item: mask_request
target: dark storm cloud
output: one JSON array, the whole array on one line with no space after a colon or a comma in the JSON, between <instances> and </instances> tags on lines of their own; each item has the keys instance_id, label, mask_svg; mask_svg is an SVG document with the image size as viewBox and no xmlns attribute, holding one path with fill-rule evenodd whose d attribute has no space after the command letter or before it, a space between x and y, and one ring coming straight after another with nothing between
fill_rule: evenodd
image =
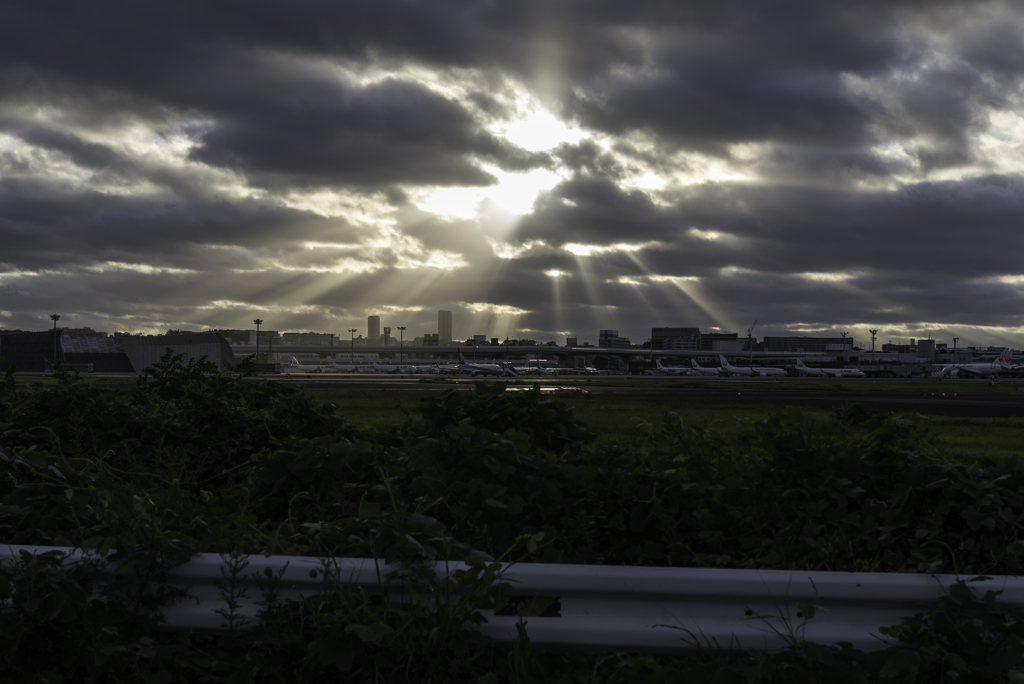
<instances>
[{"instance_id":1,"label":"dark storm cloud","mask_svg":"<svg viewBox=\"0 0 1024 684\"><path fill-rule=\"evenodd\" d=\"M641 257L656 274L677 276L706 275L727 265L782 274L809 271L886 270L930 280L940 263L944 277L978 278L996 274L1014 274L1021 270L1017 256L1024 247L1024 237L1017 228L1024 208L1024 180L1018 177L992 176L967 181L917 184L898 192L842 192L831 189L709 184L681 193L670 207L657 207L642 191L625 193L609 182L577 181L559 186L539 204L535 213L521 223L517 237L521 241L544 239L556 246L571 243L594 244L661 242L662 247L644 250ZM740 241L700 239L689 229L719 231ZM952 258L970 244L970 258Z\"/></svg>"},{"instance_id":2,"label":"dark storm cloud","mask_svg":"<svg viewBox=\"0 0 1024 684\"><path fill-rule=\"evenodd\" d=\"M496 180L470 160L474 157L486 159L506 169L521 170L547 161L547 156L531 155L482 132L463 107L418 85L390 79L366 88L345 87L325 81L309 81L300 85L283 83L278 89L245 91L225 104L229 117L201 136L202 144L191 153L193 158L213 165L230 167L265 185L272 177L271 185L337 185L372 186L398 182L438 185L490 185Z\"/></svg>"},{"instance_id":3,"label":"dark storm cloud","mask_svg":"<svg viewBox=\"0 0 1024 684\"><path fill-rule=\"evenodd\" d=\"M105 260L181 268L247 268L262 250L296 246L300 241L352 241L358 233L339 219L328 219L259 201L197 204L180 200L160 200L116 197L94 192L70 192L41 183L0 179L0 244L4 244L1 261L28 270L91 265ZM237 253L208 249L217 246L235 246L253 252L240 263Z\"/></svg>"},{"instance_id":4,"label":"dark storm cloud","mask_svg":"<svg viewBox=\"0 0 1024 684\"><path fill-rule=\"evenodd\" d=\"M1005 3L722 0L716 3L598 0L496 2L390 0L198 3L119 2L102 5L14 0L0 5L0 132L24 143L24 150L0 150L0 241L4 268L44 272L42 276L4 280L4 311L29 312L59 301L106 317L132 310L151 320L206 321L205 303L214 299L265 307L284 322L327 325L372 305L459 309L461 302L488 302L530 310L518 322L539 330L583 326L644 329L652 324L720 324L702 305L717 306L735 321L766 317L776 326L851 321L943 320L1018 326L1019 291L986 277L1020 272L1022 180L977 147L992 109L1020 110L1022 56L1020 7ZM492 185L489 164L506 171L559 167L570 175L507 233L489 219L446 221L415 208L410 198L426 187ZM338 190L392 203L396 244L357 246L373 229L284 207L280 199L309 190ZM528 153L487 129L513 114L520 88L587 131L579 142ZM698 177L707 154L751 179L743 183L702 183L648 194L627 185L638 176ZM116 138L125 129L149 131L157 144L188 135L193 143L186 166L175 154L146 156ZM455 269L400 269L422 255L422 249L459 253L468 265ZM657 243L640 251L577 257L559 248L565 244L610 245ZM522 259L498 260L491 242L544 241ZM650 281L648 275L699 276L703 305L670 283ZM190 271L178 274L87 270L109 261ZM340 257L374 262L366 274L325 274ZM926 182L930 171L970 167L962 181ZM431 88L416 80L414 69L426 70L456 89ZM809 272L854 274L840 283L799 276ZM408 312L410 324L430 326L432 313ZM555 281L542 274L552 268L572 274ZM733 146L755 142L755 157ZM304 249L304 242L351 246ZM971 177L988 167L1004 175Z\"/></svg>"}]
</instances>

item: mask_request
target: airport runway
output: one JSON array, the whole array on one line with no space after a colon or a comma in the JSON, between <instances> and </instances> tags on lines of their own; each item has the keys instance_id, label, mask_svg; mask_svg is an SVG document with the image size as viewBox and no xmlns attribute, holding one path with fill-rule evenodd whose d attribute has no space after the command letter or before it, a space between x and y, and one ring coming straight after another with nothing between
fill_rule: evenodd
<instances>
[{"instance_id":1,"label":"airport runway","mask_svg":"<svg viewBox=\"0 0 1024 684\"><path fill-rule=\"evenodd\" d=\"M1001 391L993 391L984 380L939 381L932 379L859 379L821 380L822 388L786 387L796 383L807 384L809 380L798 378L763 379L725 378L687 378L676 381L660 377L601 376L599 380L591 376L561 376L557 378L518 378L518 384L510 384L509 390L524 390L539 382L543 391L567 400L582 393L624 397L646 397L669 396L719 404L748 405L777 404L780 408L789 405L820 409L860 403L868 408L888 412L917 412L928 415L971 417L1024 417L1024 381L1000 381ZM275 376L272 380L299 387L305 391L333 391L356 390L438 392L454 389L469 391L477 381L464 378L421 382L417 376L350 376L328 377L313 374L306 376ZM911 385L910 389L881 389L878 384ZM514 380L490 379L510 383ZM750 387L756 383L764 387Z\"/></svg>"}]
</instances>

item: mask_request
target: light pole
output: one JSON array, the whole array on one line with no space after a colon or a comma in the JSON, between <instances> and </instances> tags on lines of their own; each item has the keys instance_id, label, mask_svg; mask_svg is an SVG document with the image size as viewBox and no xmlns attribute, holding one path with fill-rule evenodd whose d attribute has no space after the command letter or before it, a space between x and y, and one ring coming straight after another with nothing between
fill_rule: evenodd
<instances>
[{"instance_id":1,"label":"light pole","mask_svg":"<svg viewBox=\"0 0 1024 684\"><path fill-rule=\"evenodd\" d=\"M397 328L400 332L400 365L404 363L403 357L404 335L405 326L400 326Z\"/></svg>"},{"instance_id":2,"label":"light pole","mask_svg":"<svg viewBox=\"0 0 1024 684\"><path fill-rule=\"evenodd\" d=\"M54 324L54 337L53 360L53 366L56 370L57 362L57 322L60 318L60 315L56 314L51 314L50 317Z\"/></svg>"},{"instance_id":3,"label":"light pole","mask_svg":"<svg viewBox=\"0 0 1024 684\"><path fill-rule=\"evenodd\" d=\"M331 332L330 337L330 350L331 348L330 355L333 360L333 346L335 334Z\"/></svg>"},{"instance_id":4,"label":"light pole","mask_svg":"<svg viewBox=\"0 0 1024 684\"><path fill-rule=\"evenodd\" d=\"M347 329L350 333L351 337L351 346L350 359L350 363L354 364L354 334L356 331L356 329Z\"/></svg>"},{"instance_id":5,"label":"light pole","mask_svg":"<svg viewBox=\"0 0 1024 684\"><path fill-rule=\"evenodd\" d=\"M264 321L261 319L253 319L256 326L256 363L259 364L259 340L260 342L259 334L259 330L260 326Z\"/></svg>"},{"instance_id":6,"label":"light pole","mask_svg":"<svg viewBox=\"0 0 1024 684\"><path fill-rule=\"evenodd\" d=\"M876 335L878 331L877 329L869 329L869 333L871 334L872 346L872 363L875 364L875 345Z\"/></svg>"}]
</instances>

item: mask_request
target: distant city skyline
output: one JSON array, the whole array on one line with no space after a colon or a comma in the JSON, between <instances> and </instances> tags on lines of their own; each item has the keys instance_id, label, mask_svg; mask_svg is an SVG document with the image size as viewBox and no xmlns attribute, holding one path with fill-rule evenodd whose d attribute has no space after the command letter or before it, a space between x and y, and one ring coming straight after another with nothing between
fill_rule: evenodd
<instances>
[{"instance_id":1,"label":"distant city skyline","mask_svg":"<svg viewBox=\"0 0 1024 684\"><path fill-rule=\"evenodd\" d=\"M964 344L1024 346L1024 158L1024 5L1008 1L847 3L731 1L694 3L523 0L503 3L429 2L110 4L8 0L0 32L0 328L45 329L51 312L70 326L160 333L170 329L241 328L257 317L278 330L367 331L369 315L414 334L438 331L438 311L452 311L454 336L596 339L607 328L641 343L655 326L690 326L713 330L762 335L850 335L862 341L876 328L882 341L930 336Z\"/></svg>"}]
</instances>

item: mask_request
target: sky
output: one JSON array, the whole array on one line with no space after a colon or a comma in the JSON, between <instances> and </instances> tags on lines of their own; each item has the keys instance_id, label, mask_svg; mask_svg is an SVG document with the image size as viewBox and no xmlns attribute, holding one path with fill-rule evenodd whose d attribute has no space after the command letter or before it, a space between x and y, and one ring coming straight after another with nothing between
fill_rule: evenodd
<instances>
[{"instance_id":1,"label":"sky","mask_svg":"<svg viewBox=\"0 0 1024 684\"><path fill-rule=\"evenodd\" d=\"M412 337L437 331L437 310L452 310L454 335L596 341L599 329L615 329L639 344L654 327L691 327L763 335L836 335L844 331L864 345L875 327L881 342L928 336L948 343L1024 346L1024 158L1024 6L1012 2L720 0L714 3L659 0L350 0L118 2L7 0L0 5L0 328L46 329L55 311L68 326L157 333L170 329L249 328L258 316L265 329L365 334L368 314Z\"/></svg>"}]
</instances>

